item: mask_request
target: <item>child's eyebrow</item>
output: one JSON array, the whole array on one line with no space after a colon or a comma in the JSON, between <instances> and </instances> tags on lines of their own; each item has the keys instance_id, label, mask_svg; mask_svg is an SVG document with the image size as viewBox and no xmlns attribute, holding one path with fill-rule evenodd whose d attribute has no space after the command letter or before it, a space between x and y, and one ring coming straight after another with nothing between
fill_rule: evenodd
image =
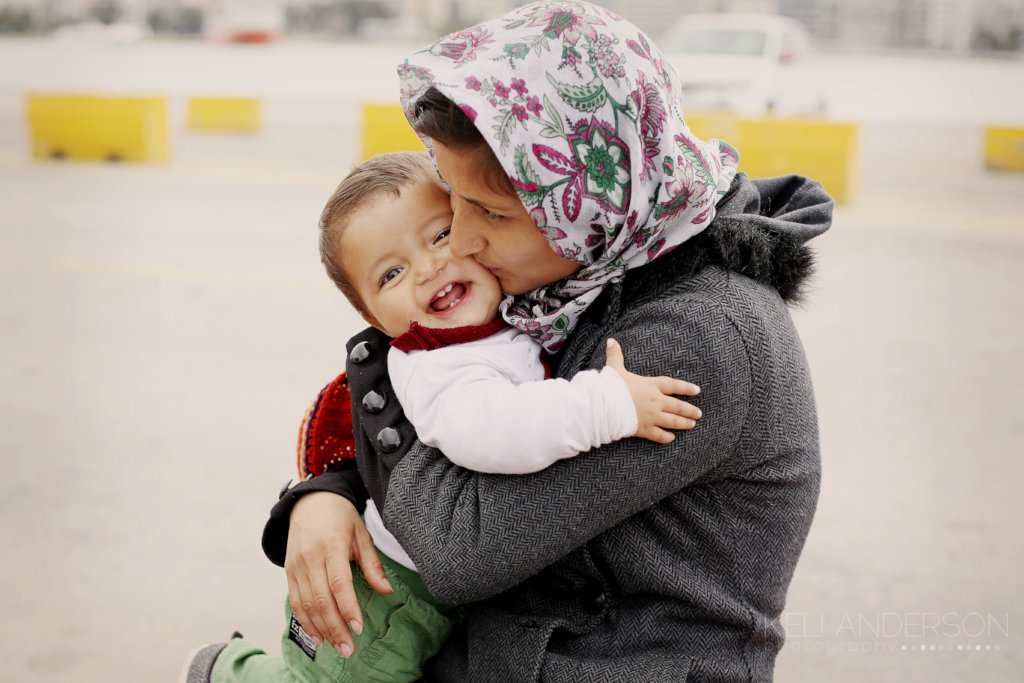
<instances>
[{"instance_id":1,"label":"child's eyebrow","mask_svg":"<svg viewBox=\"0 0 1024 683\"><path fill-rule=\"evenodd\" d=\"M390 253L383 254L366 268L366 276L370 284L376 284L376 278L375 273L377 273L383 263L391 259Z\"/></svg>"}]
</instances>

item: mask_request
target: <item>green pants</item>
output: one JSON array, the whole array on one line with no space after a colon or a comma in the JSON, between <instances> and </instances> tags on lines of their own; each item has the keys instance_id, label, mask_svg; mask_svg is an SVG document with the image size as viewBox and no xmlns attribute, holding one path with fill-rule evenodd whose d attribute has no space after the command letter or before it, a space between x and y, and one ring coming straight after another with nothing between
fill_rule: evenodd
<instances>
[{"instance_id":1,"label":"green pants","mask_svg":"<svg viewBox=\"0 0 1024 683\"><path fill-rule=\"evenodd\" d=\"M363 632L354 636L355 652L349 659L342 658L327 642L317 648L295 619L290 608L286 606L287 627L282 638L282 656L270 656L241 638L233 639L217 657L212 674L212 683L311 683L316 682L345 683L416 681L421 676L423 663L436 653L455 625L457 612L438 602L431 596L418 575L378 552L395 593L383 595L371 589L356 562L352 563L354 589L363 613Z\"/></svg>"}]
</instances>

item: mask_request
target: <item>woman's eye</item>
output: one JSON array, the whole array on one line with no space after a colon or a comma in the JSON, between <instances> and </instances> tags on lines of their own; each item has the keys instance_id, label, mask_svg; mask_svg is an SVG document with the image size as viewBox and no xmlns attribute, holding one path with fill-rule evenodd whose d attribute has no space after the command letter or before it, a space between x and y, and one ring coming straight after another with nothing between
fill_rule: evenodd
<instances>
[{"instance_id":1,"label":"woman's eye","mask_svg":"<svg viewBox=\"0 0 1024 683\"><path fill-rule=\"evenodd\" d=\"M498 214L489 210L485 208L481 207L481 209L486 218L491 219L499 219L504 217L500 214Z\"/></svg>"},{"instance_id":2,"label":"woman's eye","mask_svg":"<svg viewBox=\"0 0 1024 683\"><path fill-rule=\"evenodd\" d=\"M433 244L437 245L448 240L451 231L450 228L446 228L435 236Z\"/></svg>"},{"instance_id":3,"label":"woman's eye","mask_svg":"<svg viewBox=\"0 0 1024 683\"><path fill-rule=\"evenodd\" d=\"M393 267L386 271L381 277L379 281L379 286L382 287L400 274L402 269L399 267Z\"/></svg>"}]
</instances>

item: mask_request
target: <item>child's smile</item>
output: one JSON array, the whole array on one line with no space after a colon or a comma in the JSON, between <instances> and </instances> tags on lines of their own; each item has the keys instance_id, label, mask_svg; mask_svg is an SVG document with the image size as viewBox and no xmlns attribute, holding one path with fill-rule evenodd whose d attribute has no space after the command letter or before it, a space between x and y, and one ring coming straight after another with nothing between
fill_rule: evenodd
<instances>
[{"instance_id":1,"label":"child's smile","mask_svg":"<svg viewBox=\"0 0 1024 683\"><path fill-rule=\"evenodd\" d=\"M430 304L431 310L436 313L443 314L448 312L457 305L461 304L464 298L469 294L471 285L470 283L459 283L449 283L435 294Z\"/></svg>"}]
</instances>

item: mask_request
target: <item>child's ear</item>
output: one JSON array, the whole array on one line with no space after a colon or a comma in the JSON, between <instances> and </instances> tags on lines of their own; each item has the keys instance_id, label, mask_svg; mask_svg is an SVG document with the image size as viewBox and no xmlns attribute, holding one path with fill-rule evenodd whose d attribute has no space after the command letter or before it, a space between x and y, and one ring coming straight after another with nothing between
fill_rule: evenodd
<instances>
[{"instance_id":1,"label":"child's ear","mask_svg":"<svg viewBox=\"0 0 1024 683\"><path fill-rule=\"evenodd\" d=\"M366 313L360 312L361 317L363 318L365 322L373 327L386 334L386 332L383 328L378 321L368 314Z\"/></svg>"}]
</instances>

